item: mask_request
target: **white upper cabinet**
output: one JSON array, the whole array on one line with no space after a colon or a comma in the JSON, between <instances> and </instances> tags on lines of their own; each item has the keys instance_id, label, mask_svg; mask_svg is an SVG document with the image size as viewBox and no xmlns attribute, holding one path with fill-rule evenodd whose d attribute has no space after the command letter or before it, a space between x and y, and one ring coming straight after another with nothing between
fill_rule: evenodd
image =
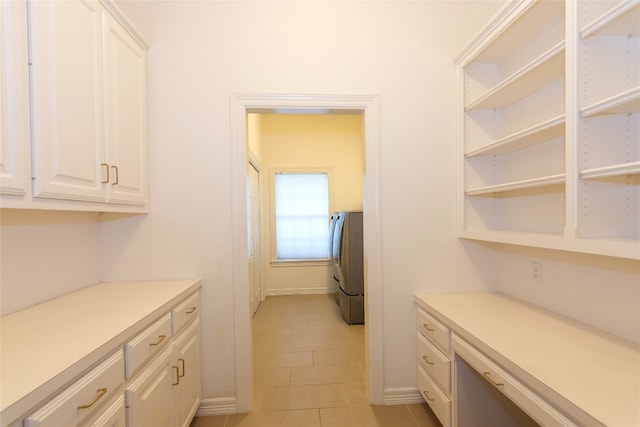
<instances>
[{"instance_id":1,"label":"white upper cabinet","mask_svg":"<svg viewBox=\"0 0 640 427\"><path fill-rule=\"evenodd\" d=\"M31 129L29 153L22 154L13 149L12 129L6 130L5 97L11 101L18 98L11 93L6 96L3 88L2 191L2 207L128 212L146 212L148 203L146 120L146 45L112 2L92 0L70 0L66 1L28 1L23 18L15 21L23 27L25 41L28 21L29 47L13 42L21 33L12 27L8 38L3 36L2 43L11 43L11 48L1 52L19 52L25 56L29 53L29 60L3 61L3 87L6 73L11 80L12 63L23 66L19 73L30 85L26 101L30 98L31 112L30 121L15 124L23 133ZM20 180L26 187L23 199L7 196L9 184L5 177L12 173L14 157L20 157L28 167L28 178ZM4 5L22 2L3 2L3 13L12 8ZM8 32L3 24L3 34Z\"/></svg>"},{"instance_id":2,"label":"white upper cabinet","mask_svg":"<svg viewBox=\"0 0 640 427\"><path fill-rule=\"evenodd\" d=\"M639 1L592 1L570 2L528 0L521 2L509 2L457 59L459 88L459 156L461 164L459 182L459 236L473 239L640 259L639 204L640 139L638 113L640 103L639 68Z\"/></svg>"},{"instance_id":3,"label":"white upper cabinet","mask_svg":"<svg viewBox=\"0 0 640 427\"><path fill-rule=\"evenodd\" d=\"M33 181L34 196L92 201L105 201L105 187L103 183L107 175L104 156L103 68L102 45L103 9L97 1L31 1L29 5L30 19L32 99Z\"/></svg>"},{"instance_id":4,"label":"white upper cabinet","mask_svg":"<svg viewBox=\"0 0 640 427\"><path fill-rule=\"evenodd\" d=\"M146 204L147 182L146 106L146 68L145 51L114 18L108 15L105 17L104 38L104 70L106 137L105 163L109 165L108 200L113 203L138 204L142 205Z\"/></svg>"},{"instance_id":5,"label":"white upper cabinet","mask_svg":"<svg viewBox=\"0 0 640 427\"><path fill-rule=\"evenodd\" d=\"M0 194L7 195L20 199L26 194L29 183L28 169L29 149L29 124L28 120L29 106L27 27L26 4L22 2L4 1L0 3Z\"/></svg>"}]
</instances>

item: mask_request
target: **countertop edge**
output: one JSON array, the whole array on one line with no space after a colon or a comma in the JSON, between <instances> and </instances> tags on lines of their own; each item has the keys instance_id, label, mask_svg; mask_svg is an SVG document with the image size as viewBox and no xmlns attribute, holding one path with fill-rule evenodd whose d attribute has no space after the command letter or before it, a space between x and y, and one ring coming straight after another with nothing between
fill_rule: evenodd
<instances>
[{"instance_id":1,"label":"countertop edge","mask_svg":"<svg viewBox=\"0 0 640 427\"><path fill-rule=\"evenodd\" d=\"M79 355L77 360L71 365L30 392L2 407L0 411L0 427L7 427L36 408L37 405L50 396L74 382L82 375L108 357L124 345L127 340L141 331L162 315L200 288L202 283L202 279L186 279L184 280L160 280L109 282L101 282L77 291L36 305L36 306L83 292L98 286L125 286L129 284L146 284L150 287L165 284L183 283L185 287L157 306L149 312L141 313L140 318L124 329L117 331L115 335L99 347L89 350L87 354Z\"/></svg>"},{"instance_id":2,"label":"countertop edge","mask_svg":"<svg viewBox=\"0 0 640 427\"><path fill-rule=\"evenodd\" d=\"M441 295L484 298L490 295L535 311L541 314L548 315L556 320L593 333L594 336L611 340L616 345L627 345L632 349L639 348L636 344L569 318L565 316L508 295L497 292L475 292L471 293L455 293L443 294L439 293L427 294L423 293L413 295L417 306L428 312L462 338L477 348L500 365L517 379L523 382L552 405L577 421L582 422L588 421L608 425L610 420L598 416L579 406L570 399L562 395L552 386L543 382L524 368L484 342L482 338L476 336L428 301L431 296L436 298Z\"/></svg>"}]
</instances>

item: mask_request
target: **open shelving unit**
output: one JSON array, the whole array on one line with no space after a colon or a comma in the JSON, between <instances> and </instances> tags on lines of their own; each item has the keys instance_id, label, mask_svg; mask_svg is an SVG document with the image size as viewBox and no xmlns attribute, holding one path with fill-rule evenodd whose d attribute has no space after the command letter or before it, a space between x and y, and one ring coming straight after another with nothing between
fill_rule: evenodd
<instances>
[{"instance_id":1,"label":"open shelving unit","mask_svg":"<svg viewBox=\"0 0 640 427\"><path fill-rule=\"evenodd\" d=\"M461 163L459 182L459 236L464 238L640 259L640 0L606 1L583 0L571 2L525 0L508 3L456 59L459 85L459 158Z\"/></svg>"}]
</instances>

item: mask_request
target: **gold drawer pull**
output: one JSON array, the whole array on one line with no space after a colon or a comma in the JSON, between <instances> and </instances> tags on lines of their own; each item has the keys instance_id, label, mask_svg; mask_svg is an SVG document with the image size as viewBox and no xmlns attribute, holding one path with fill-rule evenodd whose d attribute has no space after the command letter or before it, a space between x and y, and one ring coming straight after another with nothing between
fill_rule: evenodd
<instances>
[{"instance_id":1,"label":"gold drawer pull","mask_svg":"<svg viewBox=\"0 0 640 427\"><path fill-rule=\"evenodd\" d=\"M184 359L178 359L178 361L182 366L182 374L178 374L179 377L184 377L185 373L185 363Z\"/></svg>"},{"instance_id":2,"label":"gold drawer pull","mask_svg":"<svg viewBox=\"0 0 640 427\"><path fill-rule=\"evenodd\" d=\"M193 306L195 307L191 307L187 312L186 310L186 314L190 314L194 313L197 309L197 307Z\"/></svg>"},{"instance_id":3,"label":"gold drawer pull","mask_svg":"<svg viewBox=\"0 0 640 427\"><path fill-rule=\"evenodd\" d=\"M114 186L119 184L119 171L117 166L111 166L111 167L115 173L115 181L111 184L114 185Z\"/></svg>"},{"instance_id":4,"label":"gold drawer pull","mask_svg":"<svg viewBox=\"0 0 640 427\"><path fill-rule=\"evenodd\" d=\"M109 171L110 171L109 165L106 163L101 163L101 165L104 169L106 178L100 183L105 184L109 183L110 179Z\"/></svg>"},{"instance_id":5,"label":"gold drawer pull","mask_svg":"<svg viewBox=\"0 0 640 427\"><path fill-rule=\"evenodd\" d=\"M165 335L159 335L157 341L153 343L150 343L149 346L156 346L160 344L166 337Z\"/></svg>"},{"instance_id":6,"label":"gold drawer pull","mask_svg":"<svg viewBox=\"0 0 640 427\"><path fill-rule=\"evenodd\" d=\"M177 366L173 366L171 367L175 370L176 376L176 382L172 383L174 386L179 384L180 377L179 372L179 368Z\"/></svg>"},{"instance_id":7,"label":"gold drawer pull","mask_svg":"<svg viewBox=\"0 0 640 427\"><path fill-rule=\"evenodd\" d=\"M428 391L424 390L426 391L423 391L423 393L425 397L428 401L435 401L435 399L431 398L429 395Z\"/></svg>"},{"instance_id":8,"label":"gold drawer pull","mask_svg":"<svg viewBox=\"0 0 640 427\"><path fill-rule=\"evenodd\" d=\"M491 377L491 373L489 372L483 372L483 376L492 384L497 387L498 386L504 386L504 384L503 383L499 383L492 379Z\"/></svg>"},{"instance_id":9,"label":"gold drawer pull","mask_svg":"<svg viewBox=\"0 0 640 427\"><path fill-rule=\"evenodd\" d=\"M90 402L86 404L78 406L77 409L86 409L91 407L97 403L100 399L102 397L107 393L107 388L99 388L97 391L97 396Z\"/></svg>"},{"instance_id":10,"label":"gold drawer pull","mask_svg":"<svg viewBox=\"0 0 640 427\"><path fill-rule=\"evenodd\" d=\"M425 324L427 323L423 324L423 326L426 330L431 332L436 331L430 327L429 324Z\"/></svg>"},{"instance_id":11,"label":"gold drawer pull","mask_svg":"<svg viewBox=\"0 0 640 427\"><path fill-rule=\"evenodd\" d=\"M424 355L423 358L427 364L432 365L435 363L433 362L432 362L429 360L427 355Z\"/></svg>"}]
</instances>

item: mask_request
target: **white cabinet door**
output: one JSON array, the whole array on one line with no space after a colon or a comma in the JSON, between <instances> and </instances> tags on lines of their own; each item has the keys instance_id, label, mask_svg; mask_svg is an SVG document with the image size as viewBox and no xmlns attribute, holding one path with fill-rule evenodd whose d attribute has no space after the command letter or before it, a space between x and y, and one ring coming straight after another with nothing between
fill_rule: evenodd
<instances>
[{"instance_id":1,"label":"white cabinet door","mask_svg":"<svg viewBox=\"0 0 640 427\"><path fill-rule=\"evenodd\" d=\"M102 57L101 53L103 10L97 1L85 0L67 1L30 1L29 6L31 51L33 182L34 196L72 200L105 201L104 181L106 170L103 166L104 138Z\"/></svg>"},{"instance_id":2,"label":"white cabinet door","mask_svg":"<svg viewBox=\"0 0 640 427\"><path fill-rule=\"evenodd\" d=\"M109 165L110 181L107 187L108 201L112 203L137 204L142 205L146 203L147 182L146 105L146 66L145 51L141 47L118 22L109 15L105 15L104 42L104 60L106 144L105 162Z\"/></svg>"},{"instance_id":3,"label":"white cabinet door","mask_svg":"<svg viewBox=\"0 0 640 427\"><path fill-rule=\"evenodd\" d=\"M201 400L201 381L199 331L200 319L196 319L175 341L176 353L175 355L179 378L178 384L174 388L174 397L176 405L176 421L175 425L178 427L188 427L198 408Z\"/></svg>"},{"instance_id":4,"label":"white cabinet door","mask_svg":"<svg viewBox=\"0 0 640 427\"><path fill-rule=\"evenodd\" d=\"M178 381L178 375L177 368L171 364L173 351L173 347L169 346L152 362L150 366L134 379L125 390L127 410L127 426L134 426L173 427L173 387Z\"/></svg>"},{"instance_id":5,"label":"white cabinet door","mask_svg":"<svg viewBox=\"0 0 640 427\"><path fill-rule=\"evenodd\" d=\"M121 395L105 409L101 413L93 422L89 423L88 427L126 427L126 416L124 395Z\"/></svg>"},{"instance_id":6,"label":"white cabinet door","mask_svg":"<svg viewBox=\"0 0 640 427\"><path fill-rule=\"evenodd\" d=\"M24 196L28 187L28 148L29 144L28 99L28 55L26 3L14 1L2 1L0 5L0 194Z\"/></svg>"}]
</instances>

